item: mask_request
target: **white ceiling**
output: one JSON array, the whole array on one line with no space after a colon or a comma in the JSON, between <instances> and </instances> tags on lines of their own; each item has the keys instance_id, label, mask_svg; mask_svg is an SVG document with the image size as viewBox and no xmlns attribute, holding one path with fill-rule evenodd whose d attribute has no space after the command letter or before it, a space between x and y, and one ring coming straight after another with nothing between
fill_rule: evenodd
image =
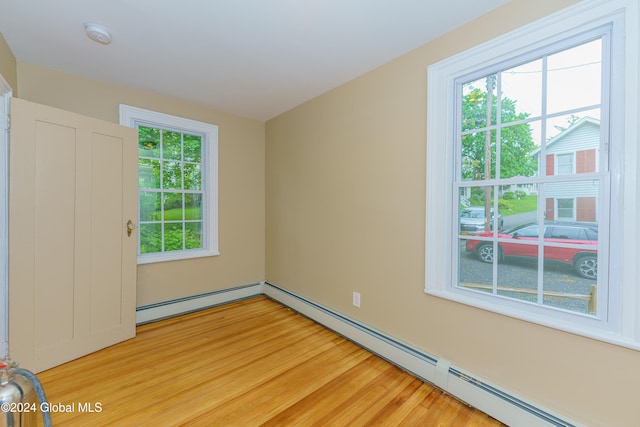
<instances>
[{"instance_id":1,"label":"white ceiling","mask_svg":"<svg viewBox=\"0 0 640 427\"><path fill-rule=\"evenodd\" d=\"M391 60L511 0L152 0L0 0L0 30L18 60L54 69L196 102L228 112L265 121ZM103 24L112 34L112 43L105 46L90 40L84 33L84 22Z\"/></svg>"}]
</instances>

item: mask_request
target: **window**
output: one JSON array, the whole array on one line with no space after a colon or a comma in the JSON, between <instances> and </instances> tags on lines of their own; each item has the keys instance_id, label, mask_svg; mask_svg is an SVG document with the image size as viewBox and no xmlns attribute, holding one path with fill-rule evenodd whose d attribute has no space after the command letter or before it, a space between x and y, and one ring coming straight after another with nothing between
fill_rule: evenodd
<instances>
[{"instance_id":1,"label":"window","mask_svg":"<svg viewBox=\"0 0 640 427\"><path fill-rule=\"evenodd\" d=\"M138 129L138 185L139 189L138 208L138 262L141 263L218 255L217 240L217 126L122 105L120 109L121 123Z\"/></svg>"},{"instance_id":2,"label":"window","mask_svg":"<svg viewBox=\"0 0 640 427\"><path fill-rule=\"evenodd\" d=\"M557 214L558 220L572 220L575 218L574 211L574 198L565 198L563 199L557 199Z\"/></svg>"},{"instance_id":3,"label":"window","mask_svg":"<svg viewBox=\"0 0 640 427\"><path fill-rule=\"evenodd\" d=\"M564 154L556 154L557 170L557 175L564 174L574 174L574 153L566 153Z\"/></svg>"},{"instance_id":4,"label":"window","mask_svg":"<svg viewBox=\"0 0 640 427\"><path fill-rule=\"evenodd\" d=\"M637 199L635 181L623 187L622 159L635 166L637 158L623 155L636 153L634 124L638 109L637 94L625 92L625 85L637 89L638 62L637 43L637 3L630 0L587 0L521 29L429 67L428 85L426 251L426 293L533 322L629 346L640 348L640 328L632 314L640 309L622 296L635 294L636 272L633 264L619 268L622 257L634 257L619 250L633 236L624 234L623 229L636 230L634 217L625 213L619 202L623 191L632 207ZM493 217L491 227L468 233L461 228L460 210L475 206L501 212L504 228ZM527 189L513 197L513 189Z\"/></svg>"},{"instance_id":5,"label":"window","mask_svg":"<svg viewBox=\"0 0 640 427\"><path fill-rule=\"evenodd\" d=\"M575 194L596 197L602 205L607 203L606 173L574 173L574 151L596 148L599 153L607 153L600 147L608 140L609 84L611 26L602 26L594 29L515 56L511 60L455 78L457 113L461 124L455 128L455 158L454 187L461 197L453 202L454 210L471 188L469 202L474 205L501 208L516 233L493 231L460 234L460 250L452 256L458 270L456 286L534 305L592 316L600 315L596 289L607 284L597 281L598 259L606 272L606 258L598 253L608 253L608 241L596 242L547 238L542 231L552 218L544 219L543 209L550 198L556 201L555 220L564 221L574 220L574 198ZM504 186L534 186L536 191L521 198L494 197ZM539 173L539 169L547 172L547 153L564 151L555 155L556 173ZM602 154L596 161L605 172L609 160ZM595 223L608 229L607 218L594 218ZM585 273L583 259L590 256L589 273ZM576 275L571 286L567 286L566 274ZM539 228L538 233L531 233L532 228Z\"/></svg>"}]
</instances>

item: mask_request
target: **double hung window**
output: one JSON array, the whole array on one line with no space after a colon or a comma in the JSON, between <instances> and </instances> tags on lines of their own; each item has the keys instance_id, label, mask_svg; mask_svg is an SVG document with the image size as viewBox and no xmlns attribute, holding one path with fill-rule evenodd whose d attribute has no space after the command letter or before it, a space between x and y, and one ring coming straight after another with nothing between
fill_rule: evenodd
<instances>
[{"instance_id":1,"label":"double hung window","mask_svg":"<svg viewBox=\"0 0 640 427\"><path fill-rule=\"evenodd\" d=\"M217 126L121 105L121 123L138 129L138 185L139 189L138 208L138 259L140 263L217 255Z\"/></svg>"},{"instance_id":2,"label":"double hung window","mask_svg":"<svg viewBox=\"0 0 640 427\"><path fill-rule=\"evenodd\" d=\"M608 139L608 98L610 59L610 26L605 26L515 57L505 64L497 64L493 70L459 77L455 82L459 126L456 130L456 163L453 184L459 199L452 202L463 209L470 205L484 207L486 212L500 210L506 221L506 229L500 229L495 216L489 217L483 231L475 233L459 233L459 252L454 254L457 264L456 286L510 299L587 315L598 315L597 291L598 266L603 267L608 240L568 239L550 239L545 230L557 221L573 220L573 197L589 201L596 208L581 210L576 217L575 228L608 229L608 216L598 215L608 210L607 151L604 146ZM573 163L575 153L567 150L581 151L592 150L597 153L598 170L576 172ZM525 238L521 230L533 227L539 229L535 239ZM555 155L557 169L548 167L558 149L563 153ZM567 276L576 276L567 282Z\"/></svg>"},{"instance_id":3,"label":"double hung window","mask_svg":"<svg viewBox=\"0 0 640 427\"><path fill-rule=\"evenodd\" d=\"M625 46L624 35L634 21L637 5L627 0L588 1L430 67L429 74L427 157L426 292L432 294L531 321L588 335L619 334L623 329L623 293L632 286L621 284L622 272L616 266L620 259L625 220L615 200L620 200L624 151L632 149L628 121L638 102L625 102L623 70L637 72L637 53ZM461 214L471 209L483 212L482 220L471 229Z\"/></svg>"}]
</instances>

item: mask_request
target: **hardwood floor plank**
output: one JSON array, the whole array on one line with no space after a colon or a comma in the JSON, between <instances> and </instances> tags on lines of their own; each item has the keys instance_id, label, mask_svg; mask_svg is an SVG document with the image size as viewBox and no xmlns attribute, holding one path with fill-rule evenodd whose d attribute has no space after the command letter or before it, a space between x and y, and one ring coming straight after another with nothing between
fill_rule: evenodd
<instances>
[{"instance_id":1,"label":"hardwood floor plank","mask_svg":"<svg viewBox=\"0 0 640 427\"><path fill-rule=\"evenodd\" d=\"M308 426L423 425L498 426L502 424L467 406L318 324L265 297L257 297L157 322L139 326L135 338L38 374L51 404L73 405L75 410L51 413L55 426L260 426ZM78 409L82 404L101 405L101 412L90 413Z\"/></svg>"},{"instance_id":2,"label":"hardwood floor plank","mask_svg":"<svg viewBox=\"0 0 640 427\"><path fill-rule=\"evenodd\" d=\"M410 411L427 395L423 393L424 388L434 389L429 385L424 383L419 379L409 376L410 382L397 396L389 400L386 405L371 418L370 425L402 425L405 418L409 415Z\"/></svg>"}]
</instances>

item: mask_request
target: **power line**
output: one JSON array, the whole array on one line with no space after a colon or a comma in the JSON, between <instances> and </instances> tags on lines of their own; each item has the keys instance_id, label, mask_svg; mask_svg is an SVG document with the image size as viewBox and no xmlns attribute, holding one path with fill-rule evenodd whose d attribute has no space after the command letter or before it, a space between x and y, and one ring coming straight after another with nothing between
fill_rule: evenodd
<instances>
[{"instance_id":1,"label":"power line","mask_svg":"<svg viewBox=\"0 0 640 427\"><path fill-rule=\"evenodd\" d=\"M601 61L595 61L593 62L587 63L574 65L565 67L561 67L552 69L547 69L547 72L559 71L584 67L592 65L601 64ZM534 74L541 73L543 70L539 70L535 71L502 71L503 74Z\"/></svg>"}]
</instances>

